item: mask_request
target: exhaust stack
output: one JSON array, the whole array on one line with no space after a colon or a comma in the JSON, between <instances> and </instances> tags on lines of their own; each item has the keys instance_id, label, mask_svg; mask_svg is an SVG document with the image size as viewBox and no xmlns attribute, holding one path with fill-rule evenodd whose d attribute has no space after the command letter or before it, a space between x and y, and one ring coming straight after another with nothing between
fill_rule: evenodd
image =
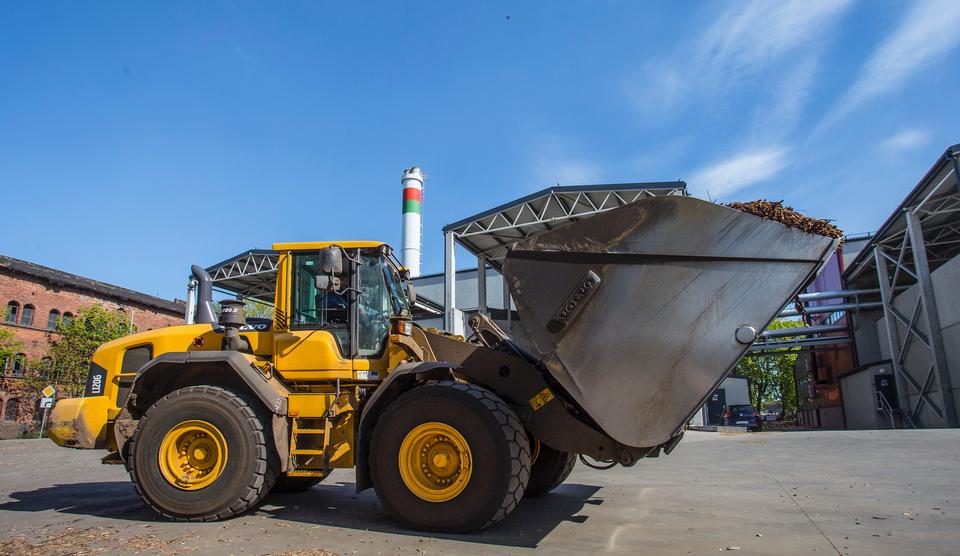
<instances>
[{"instance_id":1,"label":"exhaust stack","mask_svg":"<svg viewBox=\"0 0 960 556\"><path fill-rule=\"evenodd\" d=\"M198 285L196 306L194 318L192 322L199 324L210 324L215 323L217 319L213 308L212 279L205 269L197 265L191 265L191 272Z\"/></svg>"},{"instance_id":2,"label":"exhaust stack","mask_svg":"<svg viewBox=\"0 0 960 556\"><path fill-rule=\"evenodd\" d=\"M414 166L404 171L401 181L403 188L403 203L401 255L402 264L409 270L411 277L420 276L421 238L422 231L421 220L421 213L424 177L419 167Z\"/></svg>"}]
</instances>

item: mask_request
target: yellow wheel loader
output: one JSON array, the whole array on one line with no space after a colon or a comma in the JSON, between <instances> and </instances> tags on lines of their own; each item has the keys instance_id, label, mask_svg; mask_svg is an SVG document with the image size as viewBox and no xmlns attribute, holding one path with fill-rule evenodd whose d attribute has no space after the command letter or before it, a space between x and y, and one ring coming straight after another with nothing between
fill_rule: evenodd
<instances>
[{"instance_id":1,"label":"yellow wheel loader","mask_svg":"<svg viewBox=\"0 0 960 556\"><path fill-rule=\"evenodd\" d=\"M308 489L337 468L355 468L357 491L374 488L388 514L416 530L472 532L503 520L523 498L549 491L567 478L578 455L611 466L629 466L674 450L688 420L785 304L813 277L839 241L691 197L652 197L580 221L567 223L512 245L502 269L519 314L518 342L481 313L469 317L470 340L412 324L403 270L383 243L359 241L275 244L279 256L272 321L244 320L241 301L224 301L219 316L213 314L210 276L198 266L197 323L138 333L103 345L93 356L84 397L59 401L52 413L50 435L59 446L109 450L104 463L123 463L143 500L162 515L175 520L205 521L231 517L256 506L272 490Z\"/></svg>"}]
</instances>

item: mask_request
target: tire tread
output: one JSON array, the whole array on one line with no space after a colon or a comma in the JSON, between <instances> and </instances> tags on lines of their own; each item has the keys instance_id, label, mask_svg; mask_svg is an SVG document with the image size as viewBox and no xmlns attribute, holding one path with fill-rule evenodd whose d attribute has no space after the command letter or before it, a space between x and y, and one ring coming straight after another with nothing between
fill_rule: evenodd
<instances>
[{"instance_id":1,"label":"tire tread","mask_svg":"<svg viewBox=\"0 0 960 556\"><path fill-rule=\"evenodd\" d=\"M439 383L448 386L466 393L477 399L486 406L497 420L508 443L511 456L511 466L508 492L496 514L479 528L485 529L504 519L519 503L523 497L530 475L530 453L528 436L524 427L512 409L498 396L490 391L475 385L467 383L450 381L443 381Z\"/></svg>"},{"instance_id":2,"label":"tire tread","mask_svg":"<svg viewBox=\"0 0 960 556\"><path fill-rule=\"evenodd\" d=\"M171 520L181 522L203 522L223 520L243 513L258 505L273 487L280 472L280 461L270 442L270 429L264 426L264 412L260 405L233 391L217 386L191 386L171 392L156 402L154 406L163 403L174 403L178 398L188 394L200 394L221 399L238 410L254 432L257 465L256 470L245 491L226 509L218 513L189 517L171 515L155 505L143 491L140 486L134 462L136 452L135 448L144 423L150 419L149 409L143 416L131 441L129 471L133 483L138 494L145 503L160 515Z\"/></svg>"}]
</instances>

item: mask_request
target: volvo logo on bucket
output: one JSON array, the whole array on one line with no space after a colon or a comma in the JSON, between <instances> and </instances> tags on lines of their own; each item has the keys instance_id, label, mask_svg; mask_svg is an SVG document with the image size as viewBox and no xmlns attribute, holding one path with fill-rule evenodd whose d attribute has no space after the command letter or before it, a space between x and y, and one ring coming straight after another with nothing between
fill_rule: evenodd
<instances>
[{"instance_id":1,"label":"volvo logo on bucket","mask_svg":"<svg viewBox=\"0 0 960 556\"><path fill-rule=\"evenodd\" d=\"M577 286L546 325L546 330L552 333L556 333L563 329L570 321L582 305L595 291L600 282L599 276L592 271L587 271L586 275L580 280Z\"/></svg>"}]
</instances>

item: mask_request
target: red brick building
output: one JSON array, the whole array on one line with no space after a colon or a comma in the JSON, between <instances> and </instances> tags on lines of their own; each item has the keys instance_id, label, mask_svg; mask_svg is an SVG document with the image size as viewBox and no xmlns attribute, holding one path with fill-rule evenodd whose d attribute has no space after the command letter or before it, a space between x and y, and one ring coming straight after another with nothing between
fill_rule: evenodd
<instances>
[{"instance_id":1,"label":"red brick building","mask_svg":"<svg viewBox=\"0 0 960 556\"><path fill-rule=\"evenodd\" d=\"M131 327L141 331L183 323L185 304L181 301L171 301L14 258L0 256L0 304L5 310L5 316L0 322L0 327L13 332L15 337L23 346L21 353L0 364L0 420L26 423L35 420L38 404L38 393L25 390L23 383L23 374L38 370L27 368L29 361L44 361L50 341L58 335L56 330L59 319L70 319L80 308L98 303L106 308L124 312L130 319Z\"/></svg>"}]
</instances>

